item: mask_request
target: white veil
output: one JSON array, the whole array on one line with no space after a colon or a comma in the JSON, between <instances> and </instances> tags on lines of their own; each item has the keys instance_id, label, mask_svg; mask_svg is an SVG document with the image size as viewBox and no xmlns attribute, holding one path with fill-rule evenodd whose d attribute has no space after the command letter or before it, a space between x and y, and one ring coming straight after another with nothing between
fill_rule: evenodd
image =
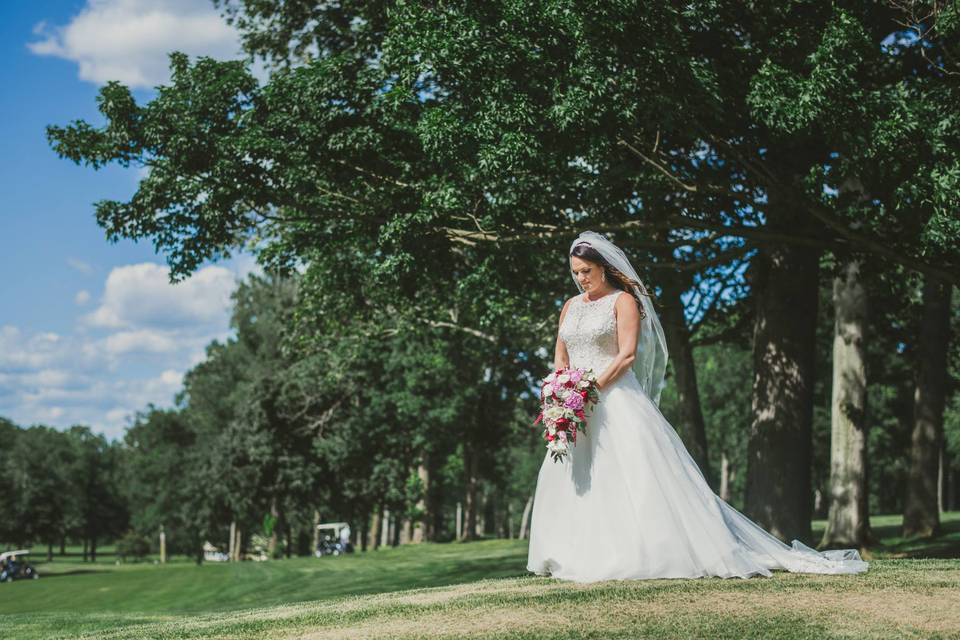
<instances>
[{"instance_id":1,"label":"white veil","mask_svg":"<svg viewBox=\"0 0 960 640\"><path fill-rule=\"evenodd\" d=\"M586 243L598 252L606 262L617 269L629 278L639 283L640 287L632 287L641 302L645 316L641 321L636 354L633 369L642 388L649 398L658 405L663 386L668 354L663 330L650 298L646 293L645 286L632 266L623 251L601 234L591 231L584 231L575 239L570 248L570 253L576 245ZM571 274L580 292L585 292L575 274Z\"/></svg>"}]
</instances>

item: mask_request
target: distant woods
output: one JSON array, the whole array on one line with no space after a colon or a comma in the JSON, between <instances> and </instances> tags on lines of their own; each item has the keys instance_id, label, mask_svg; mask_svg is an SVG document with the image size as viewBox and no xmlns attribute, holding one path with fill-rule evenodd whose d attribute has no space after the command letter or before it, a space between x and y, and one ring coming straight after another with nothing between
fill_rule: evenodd
<instances>
[{"instance_id":1,"label":"distant woods","mask_svg":"<svg viewBox=\"0 0 960 640\"><path fill-rule=\"evenodd\" d=\"M174 279L186 278L205 260L253 245L271 277L240 289L235 306L236 342L210 346L206 360L189 373L175 410L146 410L125 437L121 463L141 471L124 486L130 527L150 533L163 524L172 545L197 551L205 537L266 536L271 553L309 548L315 520L344 519L366 545L520 533L542 452L527 420L534 411L528 389L546 370L559 308L572 291L565 250L580 229L602 231L623 247L658 295L670 339L671 373L663 408L716 488L776 536L809 540L811 515L829 518L823 545L870 544L869 511L903 511L908 536L937 532L940 506L956 504L957 353L960 211L960 98L957 5L937 2L856 2L816 7L651 3L592 3L571 11L509 3L297 3L240 0L218 3L241 31L248 54L267 59L271 75L260 85L244 63L171 55L171 80L142 105L118 82L100 90L101 126L79 121L47 129L52 148L64 158L97 168L113 163L150 167L130 201L99 201L94 213L109 237L150 238L169 261Z\"/></svg>"}]
</instances>

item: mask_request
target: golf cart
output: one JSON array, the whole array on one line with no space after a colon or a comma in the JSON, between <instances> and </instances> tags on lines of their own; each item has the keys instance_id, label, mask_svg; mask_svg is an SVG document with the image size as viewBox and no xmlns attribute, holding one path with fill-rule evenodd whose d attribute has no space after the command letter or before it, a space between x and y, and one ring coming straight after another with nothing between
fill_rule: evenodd
<instances>
[{"instance_id":1,"label":"golf cart","mask_svg":"<svg viewBox=\"0 0 960 640\"><path fill-rule=\"evenodd\" d=\"M0 582L5 582L23 579L36 579L40 576L33 567L29 565L23 557L31 552L28 550L16 550L0 553Z\"/></svg>"},{"instance_id":2,"label":"golf cart","mask_svg":"<svg viewBox=\"0 0 960 640\"><path fill-rule=\"evenodd\" d=\"M348 523L344 522L317 524L319 542L314 556L319 557L330 555L337 556L349 553L353 553L354 549L350 541L350 529ZM331 531L332 535L324 532Z\"/></svg>"}]
</instances>

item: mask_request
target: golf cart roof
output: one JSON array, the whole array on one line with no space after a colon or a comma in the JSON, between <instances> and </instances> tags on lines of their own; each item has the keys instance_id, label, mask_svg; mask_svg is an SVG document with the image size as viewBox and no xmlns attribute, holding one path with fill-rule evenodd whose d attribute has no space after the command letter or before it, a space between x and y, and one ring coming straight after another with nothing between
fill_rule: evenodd
<instances>
[{"instance_id":1,"label":"golf cart roof","mask_svg":"<svg viewBox=\"0 0 960 640\"><path fill-rule=\"evenodd\" d=\"M17 556L29 554L31 552L28 550L16 550L12 551L7 551L0 554L0 561L9 557Z\"/></svg>"}]
</instances>

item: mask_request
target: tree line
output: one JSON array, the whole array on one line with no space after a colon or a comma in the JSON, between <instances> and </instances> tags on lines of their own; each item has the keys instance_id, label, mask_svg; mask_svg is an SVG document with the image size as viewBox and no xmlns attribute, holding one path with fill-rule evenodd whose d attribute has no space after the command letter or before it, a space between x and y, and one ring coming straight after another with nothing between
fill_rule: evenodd
<instances>
[{"instance_id":1,"label":"tree line","mask_svg":"<svg viewBox=\"0 0 960 640\"><path fill-rule=\"evenodd\" d=\"M45 544L49 558L68 544L82 545L84 558L96 561L98 545L133 539L159 553L159 532L163 530L168 551L202 560L205 541L234 550L236 559L260 537L272 556L307 555L315 549L318 521L347 521L359 549L426 541L524 536L538 470L546 455L538 428L531 423L537 407L528 374L543 373L544 359L496 372L479 367L491 354L472 350L469 341L452 342L445 333L409 332L368 336L363 342L334 344L321 356L298 351L291 312L298 304L300 276L250 275L233 294L232 338L208 345L205 359L188 372L172 408L145 407L120 439L111 442L81 425L62 431L40 425L22 428L0 418L6 448L0 454L6 485L0 495L7 518L0 538L17 546ZM899 339L918 344L924 315L922 296L916 293L897 314L906 324L906 334L882 333L865 348L865 364L874 375L862 421L873 426L864 447L871 478L863 496L868 513L905 513L916 505L909 491L916 407L914 375L924 354L916 348L897 351ZM744 508L750 435L752 355L748 335L697 345L693 354L706 442L705 474L717 493L738 508ZM821 375L815 383L811 477L813 516L835 518L837 391L837 379ZM936 463L935 511L960 508L960 401L954 345L949 400L944 412L945 438ZM822 285L814 366L827 371L837 358L835 329L841 308L828 305L838 289ZM686 409L672 364L661 407L670 423L680 426ZM339 394L341 405L316 409L316 395ZM831 545L836 526L819 542Z\"/></svg>"}]
</instances>

